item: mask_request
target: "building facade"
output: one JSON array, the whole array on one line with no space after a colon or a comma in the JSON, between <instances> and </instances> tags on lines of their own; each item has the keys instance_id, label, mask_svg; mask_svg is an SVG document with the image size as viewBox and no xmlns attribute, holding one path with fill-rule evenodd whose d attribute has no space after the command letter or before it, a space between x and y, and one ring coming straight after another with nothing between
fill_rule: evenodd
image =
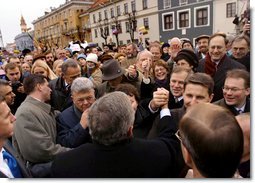
<instances>
[{"instance_id":1,"label":"building facade","mask_svg":"<svg viewBox=\"0 0 255 183\"><path fill-rule=\"evenodd\" d=\"M81 19L80 15L87 11L91 6L94 2L94 0L66 0L66 2L57 8L51 8L51 12L44 12L46 14L33 21L34 29L34 38L37 45L35 46L47 46L48 50L56 47L67 47L70 41L84 41L84 31L81 25Z\"/></svg>"},{"instance_id":2,"label":"building facade","mask_svg":"<svg viewBox=\"0 0 255 183\"><path fill-rule=\"evenodd\" d=\"M224 32L228 34L233 35L239 34L242 29L243 24L245 20L251 18L248 16L250 16L248 12L250 8L250 1L248 0L214 0L214 4L213 5L214 9L213 11L214 19L213 32ZM234 24L233 22L235 18L236 17L239 22L238 24ZM219 12L223 12L221 14L217 13Z\"/></svg>"},{"instance_id":3,"label":"building facade","mask_svg":"<svg viewBox=\"0 0 255 183\"><path fill-rule=\"evenodd\" d=\"M174 37L187 38L194 42L194 39L198 36L202 34L206 34L208 35L212 34L213 30L213 1L211 0L158 0L159 4L159 24L161 28L160 31L160 42L168 42L168 40Z\"/></svg>"},{"instance_id":4,"label":"building facade","mask_svg":"<svg viewBox=\"0 0 255 183\"><path fill-rule=\"evenodd\" d=\"M243 17L245 13L243 13L249 9L250 0L158 0L159 16L160 36L160 41L166 42L173 37L186 38L190 39L194 43L195 38L200 35L205 34L210 35L216 32L223 32L227 34L235 35L240 33L242 27L242 23ZM238 25L233 24L234 17L237 16L240 22Z\"/></svg>"},{"instance_id":5,"label":"building facade","mask_svg":"<svg viewBox=\"0 0 255 183\"><path fill-rule=\"evenodd\" d=\"M15 39L16 49L21 51L25 49L28 49L32 51L34 50L33 39L33 31L29 32L23 32L20 34L16 36L15 35L14 41Z\"/></svg>"},{"instance_id":6,"label":"building facade","mask_svg":"<svg viewBox=\"0 0 255 183\"><path fill-rule=\"evenodd\" d=\"M159 25L157 21L158 19L158 5L157 0L110 0L99 0L93 5L89 11L91 27L92 34L92 38L93 42L98 43L99 46L103 46L105 44L113 44L117 46L128 43L142 41L144 44L146 39L155 40L159 40ZM147 30L145 35L140 31L143 27Z\"/></svg>"},{"instance_id":7,"label":"building facade","mask_svg":"<svg viewBox=\"0 0 255 183\"><path fill-rule=\"evenodd\" d=\"M23 16L21 16L20 25L21 30L21 34L18 35L14 38L16 46L16 49L21 51L25 49L28 49L32 51L34 50L33 37L33 35L34 31L28 31L31 30L27 28L27 25Z\"/></svg>"}]
</instances>

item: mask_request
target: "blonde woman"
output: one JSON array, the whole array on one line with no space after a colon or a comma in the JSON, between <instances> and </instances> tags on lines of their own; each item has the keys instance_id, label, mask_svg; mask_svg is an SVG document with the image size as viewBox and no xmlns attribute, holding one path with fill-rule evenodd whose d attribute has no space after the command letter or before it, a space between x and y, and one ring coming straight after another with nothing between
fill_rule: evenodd
<instances>
[{"instance_id":1,"label":"blonde woman","mask_svg":"<svg viewBox=\"0 0 255 183\"><path fill-rule=\"evenodd\" d=\"M31 73L34 74L40 74L45 76L48 80L49 81L57 78L57 77L47 64L45 61L39 59L39 60L36 61L32 66Z\"/></svg>"},{"instance_id":2,"label":"blonde woman","mask_svg":"<svg viewBox=\"0 0 255 183\"><path fill-rule=\"evenodd\" d=\"M61 72L61 67L64 62L62 59L57 59L59 60L54 61L53 66L53 71L59 78L61 76L62 70Z\"/></svg>"}]
</instances>

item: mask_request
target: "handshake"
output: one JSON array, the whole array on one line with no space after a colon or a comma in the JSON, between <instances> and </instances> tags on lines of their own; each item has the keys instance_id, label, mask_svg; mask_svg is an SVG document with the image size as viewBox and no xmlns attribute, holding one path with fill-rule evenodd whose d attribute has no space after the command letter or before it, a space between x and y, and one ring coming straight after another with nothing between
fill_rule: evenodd
<instances>
[{"instance_id":1,"label":"handshake","mask_svg":"<svg viewBox=\"0 0 255 183\"><path fill-rule=\"evenodd\" d=\"M168 108L169 95L169 91L164 88L157 88L157 91L153 92L153 98L150 103L150 108L154 111L158 110L161 106L162 110L164 108Z\"/></svg>"}]
</instances>

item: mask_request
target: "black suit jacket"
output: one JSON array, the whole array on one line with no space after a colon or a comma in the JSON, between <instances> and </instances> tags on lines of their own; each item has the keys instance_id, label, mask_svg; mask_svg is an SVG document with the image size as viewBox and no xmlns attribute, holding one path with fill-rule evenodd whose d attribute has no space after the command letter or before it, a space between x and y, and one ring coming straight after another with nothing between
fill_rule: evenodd
<instances>
[{"instance_id":1,"label":"black suit jacket","mask_svg":"<svg viewBox=\"0 0 255 183\"><path fill-rule=\"evenodd\" d=\"M32 177L30 173L26 168L24 163L19 156L15 151L11 145L11 143L7 140L3 147L5 150L15 158L20 168L21 173L24 178L30 178ZM7 176L0 171L0 178L8 178Z\"/></svg>"},{"instance_id":2,"label":"black suit jacket","mask_svg":"<svg viewBox=\"0 0 255 183\"><path fill-rule=\"evenodd\" d=\"M213 75L214 85L214 92L213 90L214 96L212 102L219 100L223 98L223 93L222 88L224 85L225 80L226 76L226 72L233 69L242 69L246 70L245 66L233 60L226 56L224 59L224 60L220 66L218 68L214 76ZM204 73L205 71L205 59L201 59L203 60L200 60L199 65L197 69L198 72L200 72Z\"/></svg>"},{"instance_id":3,"label":"black suit jacket","mask_svg":"<svg viewBox=\"0 0 255 183\"><path fill-rule=\"evenodd\" d=\"M90 144L85 144L77 148L65 153L57 155L52 165L52 177L57 177L62 178L66 177L81 178L145 178L152 177L156 178L171 177L176 177L175 167L177 166L176 158L177 154L177 149L180 149L180 143L174 134L176 130L175 123L171 122L170 121L168 129L161 133L158 139L148 140L132 138L128 140L125 140L118 144L106 146L94 143ZM171 121L171 116L167 116L161 119L164 120Z\"/></svg>"},{"instance_id":4,"label":"black suit jacket","mask_svg":"<svg viewBox=\"0 0 255 183\"><path fill-rule=\"evenodd\" d=\"M212 104L215 104L221 106L229 110L232 114L236 116L240 114L239 113L235 108L234 106L227 105L224 98L222 99L217 101ZM250 100L247 96L246 100L246 104L243 112L244 113L250 112Z\"/></svg>"}]
</instances>

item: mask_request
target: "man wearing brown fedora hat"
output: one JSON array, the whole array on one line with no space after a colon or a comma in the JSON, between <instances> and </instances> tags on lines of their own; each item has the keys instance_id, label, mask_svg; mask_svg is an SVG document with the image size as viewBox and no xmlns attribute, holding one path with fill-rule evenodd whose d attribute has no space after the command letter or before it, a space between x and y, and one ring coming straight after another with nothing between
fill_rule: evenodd
<instances>
[{"instance_id":1,"label":"man wearing brown fedora hat","mask_svg":"<svg viewBox=\"0 0 255 183\"><path fill-rule=\"evenodd\" d=\"M120 65L118 61L114 59L111 59L104 62L101 68L102 72L102 79L104 82L97 87L98 91L97 94L97 98L101 97L102 96L107 93L113 92L115 90L116 86L120 84L121 83L130 83L137 87L137 81L134 79L129 78L124 75L126 75L125 72L126 72Z\"/></svg>"}]
</instances>

